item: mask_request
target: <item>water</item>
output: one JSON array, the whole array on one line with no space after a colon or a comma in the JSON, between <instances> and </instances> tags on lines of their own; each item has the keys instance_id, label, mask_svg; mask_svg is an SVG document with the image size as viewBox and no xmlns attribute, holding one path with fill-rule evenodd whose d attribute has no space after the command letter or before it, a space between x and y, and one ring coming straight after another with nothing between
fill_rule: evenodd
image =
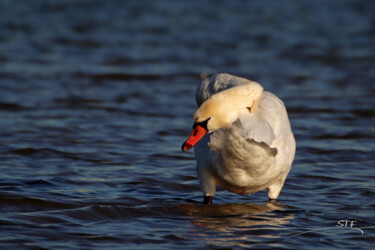
<instances>
[{"instance_id":1,"label":"water","mask_svg":"<svg viewBox=\"0 0 375 250\"><path fill-rule=\"evenodd\" d=\"M227 1L0 1L0 167L0 245L6 249L104 249L249 248L333 248L372 249L375 243L375 140L375 98L375 5L373 1L347 1ZM277 203L267 203L267 192L243 196L219 190L211 207L200 205L202 199L196 175L193 153L182 153L179 148L190 132L195 105L194 98L195 87L203 77L220 72L231 73L257 81L283 99L288 109L297 144L296 159Z\"/></svg>"}]
</instances>

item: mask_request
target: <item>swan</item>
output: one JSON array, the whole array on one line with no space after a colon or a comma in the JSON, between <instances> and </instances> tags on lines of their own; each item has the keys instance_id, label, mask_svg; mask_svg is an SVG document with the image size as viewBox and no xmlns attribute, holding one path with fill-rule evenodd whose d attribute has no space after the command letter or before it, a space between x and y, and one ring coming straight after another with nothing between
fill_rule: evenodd
<instances>
[{"instance_id":1,"label":"swan","mask_svg":"<svg viewBox=\"0 0 375 250\"><path fill-rule=\"evenodd\" d=\"M198 108L194 114L194 125L190 137L182 144L182 151L186 152L193 147L197 164L197 173L204 198L202 204L212 204L212 199L216 192L216 186L220 185L230 192L241 194L250 194L267 189L269 201L277 199L289 172L295 155L296 145L285 106L281 100L273 94L264 90L259 83L225 73L221 73L204 80L198 87L196 91L196 100Z\"/></svg>"}]
</instances>

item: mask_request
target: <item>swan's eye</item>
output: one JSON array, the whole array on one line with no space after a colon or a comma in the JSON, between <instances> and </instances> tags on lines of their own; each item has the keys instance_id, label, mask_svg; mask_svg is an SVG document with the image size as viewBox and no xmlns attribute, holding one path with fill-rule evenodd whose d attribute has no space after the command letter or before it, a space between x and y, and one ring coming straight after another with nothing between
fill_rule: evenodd
<instances>
[{"instance_id":1,"label":"swan's eye","mask_svg":"<svg viewBox=\"0 0 375 250\"><path fill-rule=\"evenodd\" d=\"M247 107L247 108L251 114L251 109L252 111L251 107Z\"/></svg>"}]
</instances>

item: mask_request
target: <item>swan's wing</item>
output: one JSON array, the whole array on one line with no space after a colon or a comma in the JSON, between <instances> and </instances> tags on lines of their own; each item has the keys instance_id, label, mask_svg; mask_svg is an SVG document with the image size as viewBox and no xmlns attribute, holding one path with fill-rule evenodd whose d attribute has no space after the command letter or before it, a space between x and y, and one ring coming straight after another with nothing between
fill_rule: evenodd
<instances>
[{"instance_id":1,"label":"swan's wing","mask_svg":"<svg viewBox=\"0 0 375 250\"><path fill-rule=\"evenodd\" d=\"M211 154L211 161L216 167L225 166L226 169L247 169L247 171L262 171L270 166L274 164L278 149L269 147L266 143L256 141L247 137L244 131L240 120L236 120L230 128L221 129L213 133L210 138L210 142L208 144L210 148L219 154ZM258 167L262 165L262 169Z\"/></svg>"},{"instance_id":2,"label":"swan's wing","mask_svg":"<svg viewBox=\"0 0 375 250\"><path fill-rule=\"evenodd\" d=\"M292 136L291 133L290 125L285 106L281 100L270 92L263 91L262 95L260 99L256 104L254 108L253 113L245 112L240 113L239 118L243 126L245 132L248 138L253 139L258 142L263 142L272 147L278 147L281 145L285 145L285 141L288 137Z\"/></svg>"},{"instance_id":3,"label":"swan's wing","mask_svg":"<svg viewBox=\"0 0 375 250\"><path fill-rule=\"evenodd\" d=\"M256 142L260 143L264 143L270 147L275 138L275 135L273 129L269 123L259 115L255 114L245 113L245 112L240 114L239 119L242 125L243 130L246 136L249 140L253 140Z\"/></svg>"},{"instance_id":4,"label":"swan's wing","mask_svg":"<svg viewBox=\"0 0 375 250\"><path fill-rule=\"evenodd\" d=\"M243 78L224 73L220 73L222 74L218 74L211 76L211 77L204 80L202 82L197 88L196 93L196 102L198 106L199 106L212 95L219 92L232 87L245 84L252 82L250 80Z\"/></svg>"}]
</instances>

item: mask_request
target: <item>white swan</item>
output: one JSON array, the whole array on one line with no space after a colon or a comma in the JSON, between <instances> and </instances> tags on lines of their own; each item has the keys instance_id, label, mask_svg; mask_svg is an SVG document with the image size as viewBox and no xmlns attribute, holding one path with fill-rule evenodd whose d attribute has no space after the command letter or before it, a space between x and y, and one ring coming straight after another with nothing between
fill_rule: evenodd
<instances>
[{"instance_id":1,"label":"white swan","mask_svg":"<svg viewBox=\"0 0 375 250\"><path fill-rule=\"evenodd\" d=\"M295 141L285 107L282 101L270 92L263 91L263 87L257 83L246 79L227 74L217 74L203 81L198 87L196 93L196 100L199 107L194 116L193 132L181 147L184 152L195 146L195 157L197 161L197 171L204 198L204 204L211 204L216 191L216 185L220 185L232 192L240 194L251 194L267 188L269 200L277 199L282 188L294 158L296 146Z\"/></svg>"}]
</instances>

